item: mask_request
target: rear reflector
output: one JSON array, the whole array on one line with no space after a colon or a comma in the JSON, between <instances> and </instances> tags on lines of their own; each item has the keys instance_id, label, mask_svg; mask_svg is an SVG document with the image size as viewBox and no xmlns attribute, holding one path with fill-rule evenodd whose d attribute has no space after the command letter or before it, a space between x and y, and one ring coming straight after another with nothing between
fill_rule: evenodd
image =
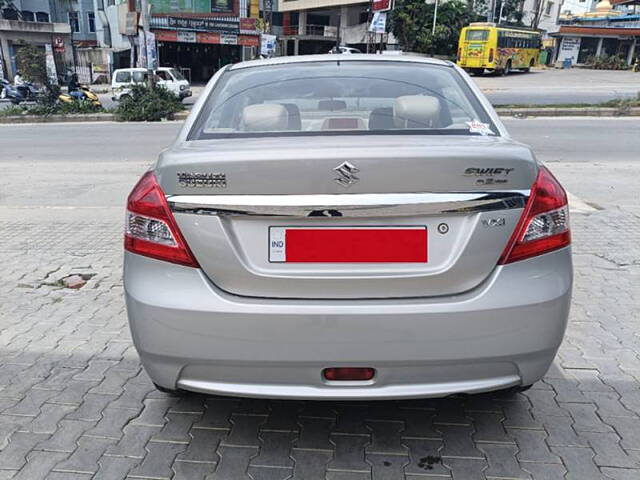
<instances>
[{"instance_id":1,"label":"rear reflector","mask_svg":"<svg viewBox=\"0 0 640 480\"><path fill-rule=\"evenodd\" d=\"M362 381L371 380L375 374L375 369L371 368L345 367L339 367L337 368L326 368L323 372L325 379L331 381Z\"/></svg>"}]
</instances>

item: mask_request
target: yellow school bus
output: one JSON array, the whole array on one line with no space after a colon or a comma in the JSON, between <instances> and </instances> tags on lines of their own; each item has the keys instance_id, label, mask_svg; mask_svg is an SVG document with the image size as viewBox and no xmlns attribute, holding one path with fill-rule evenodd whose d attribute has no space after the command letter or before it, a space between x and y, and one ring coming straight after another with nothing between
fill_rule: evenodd
<instances>
[{"instance_id":1,"label":"yellow school bus","mask_svg":"<svg viewBox=\"0 0 640 480\"><path fill-rule=\"evenodd\" d=\"M472 23L468 26L463 28L460 35L457 61L458 65L473 74L482 74L486 69L504 75L508 74L511 70L516 69L527 72L537 63L541 46L541 36L539 32L531 30L498 26L493 23Z\"/></svg>"}]
</instances>

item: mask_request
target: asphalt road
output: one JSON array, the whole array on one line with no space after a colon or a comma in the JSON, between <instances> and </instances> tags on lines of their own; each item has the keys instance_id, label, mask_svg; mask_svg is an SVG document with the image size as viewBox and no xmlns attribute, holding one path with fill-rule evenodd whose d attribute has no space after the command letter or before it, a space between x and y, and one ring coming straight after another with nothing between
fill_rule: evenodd
<instances>
[{"instance_id":1,"label":"asphalt road","mask_svg":"<svg viewBox=\"0 0 640 480\"><path fill-rule=\"evenodd\" d=\"M623 98L636 98L640 93L640 74L627 71L610 71L579 69L564 70L550 69L535 69L528 73L514 72L506 77L491 75L476 76L472 77L485 94L494 105L506 105L510 104L527 105L593 104L601 103L609 100ZM111 93L100 93L99 96L104 108L114 108L117 104L111 100ZM191 86L194 96L183 100L186 106L192 105L202 90L202 85ZM10 104L6 101L0 101L0 110Z\"/></svg>"},{"instance_id":2,"label":"asphalt road","mask_svg":"<svg viewBox=\"0 0 640 480\"><path fill-rule=\"evenodd\" d=\"M77 209L92 217L104 215L120 215L127 194L139 175L151 165L159 152L171 142L181 125L175 121L155 124L84 123L72 124L0 125L0 164L3 174L0 178L0 216L18 216L21 208L40 207L28 214L65 215L65 208ZM637 180L640 176L640 119L627 118L607 119L546 118L542 119L505 119L506 124L514 138L532 145L539 158L548 163L570 191L587 203L599 207L612 206L612 194L615 189L616 205L620 205L620 197L628 208L640 215L640 207L637 198ZM27 176L24 172L25 162L31 167Z\"/></svg>"}]
</instances>

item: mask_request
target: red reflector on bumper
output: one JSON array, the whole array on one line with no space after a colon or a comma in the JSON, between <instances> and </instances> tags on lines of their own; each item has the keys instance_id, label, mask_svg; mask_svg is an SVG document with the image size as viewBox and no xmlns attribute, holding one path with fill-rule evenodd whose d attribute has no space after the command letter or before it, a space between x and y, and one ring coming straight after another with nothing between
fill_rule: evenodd
<instances>
[{"instance_id":1,"label":"red reflector on bumper","mask_svg":"<svg viewBox=\"0 0 640 480\"><path fill-rule=\"evenodd\" d=\"M337 368L326 368L323 372L325 379L332 381L363 381L370 380L374 377L375 369L371 368L341 367Z\"/></svg>"}]
</instances>

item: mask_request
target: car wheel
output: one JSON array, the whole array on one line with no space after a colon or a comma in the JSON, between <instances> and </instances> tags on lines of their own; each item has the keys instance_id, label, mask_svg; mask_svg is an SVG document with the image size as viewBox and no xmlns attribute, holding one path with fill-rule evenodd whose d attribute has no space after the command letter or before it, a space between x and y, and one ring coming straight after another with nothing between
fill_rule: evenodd
<instances>
[{"instance_id":1,"label":"car wheel","mask_svg":"<svg viewBox=\"0 0 640 480\"><path fill-rule=\"evenodd\" d=\"M476 76L480 76L484 73L484 69L478 68L476 68L471 70L472 75Z\"/></svg>"}]
</instances>

